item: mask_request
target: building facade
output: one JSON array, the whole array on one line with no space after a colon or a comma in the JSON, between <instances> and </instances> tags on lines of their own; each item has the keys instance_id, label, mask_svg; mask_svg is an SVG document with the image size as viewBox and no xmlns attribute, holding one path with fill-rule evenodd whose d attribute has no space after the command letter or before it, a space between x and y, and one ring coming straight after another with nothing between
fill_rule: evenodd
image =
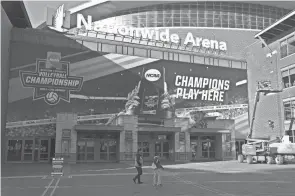
<instances>
[{"instance_id":1,"label":"building facade","mask_svg":"<svg viewBox=\"0 0 295 196\"><path fill-rule=\"evenodd\" d=\"M264 58L267 50L253 37L260 31L291 11L282 8L245 3L198 2L186 4L155 5L114 12L118 16L92 23L91 28L95 27L96 31L87 29L87 25L77 28L71 26L73 34L64 35L48 29L28 29L12 28L9 59L10 75L8 89L7 120L5 132L5 162L49 162L53 156L64 156L68 162L86 162L127 161L132 160L137 150L142 149L145 160L150 160L156 154L169 161L194 161L234 159L239 151L242 143L249 131L249 117L253 109L253 102L257 81L270 78L274 86L282 81L271 60ZM282 100L275 95L262 98L261 108L268 104L273 105L265 115L259 107L254 128L254 137L266 137L282 135L284 128ZM140 37L145 44L116 40L120 36L132 38ZM167 98L175 100L168 109L163 106ZM125 105L130 102L137 103L134 111ZM274 129L268 126L268 120L274 121ZM163 46L151 45L147 42L159 42ZM128 100L132 93L140 99ZM91 11L86 8L83 13L84 17ZM289 86L284 92L291 92ZM289 73L289 81L293 79ZM291 101L288 96L284 100ZM84 41L78 40L83 36ZM195 92L201 92L200 96Z\"/></svg>"}]
</instances>

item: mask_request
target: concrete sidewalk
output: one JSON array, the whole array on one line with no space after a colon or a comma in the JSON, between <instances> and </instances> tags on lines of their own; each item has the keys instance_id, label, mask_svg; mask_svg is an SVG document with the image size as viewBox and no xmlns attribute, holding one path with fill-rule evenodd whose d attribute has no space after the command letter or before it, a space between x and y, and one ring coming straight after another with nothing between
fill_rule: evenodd
<instances>
[{"instance_id":1,"label":"concrete sidewalk","mask_svg":"<svg viewBox=\"0 0 295 196\"><path fill-rule=\"evenodd\" d=\"M255 164L239 163L235 160L231 161L219 161L215 162L199 163L192 163L173 165L166 165L165 168L173 169L177 170L184 169L198 170L216 172L220 173L241 172L261 172L265 171L265 172L277 170L291 169L295 169L295 164L293 163L282 165L270 164L272 165L264 164Z\"/></svg>"},{"instance_id":2,"label":"concrete sidewalk","mask_svg":"<svg viewBox=\"0 0 295 196\"><path fill-rule=\"evenodd\" d=\"M52 165L48 163L11 163L9 164L2 164L1 167L1 175L2 177L13 176L39 176L50 175L52 170ZM97 170L122 169L130 167L128 164L122 163L84 163L82 164L65 164L64 167L64 173L66 174L75 173L79 173L87 171Z\"/></svg>"}]
</instances>

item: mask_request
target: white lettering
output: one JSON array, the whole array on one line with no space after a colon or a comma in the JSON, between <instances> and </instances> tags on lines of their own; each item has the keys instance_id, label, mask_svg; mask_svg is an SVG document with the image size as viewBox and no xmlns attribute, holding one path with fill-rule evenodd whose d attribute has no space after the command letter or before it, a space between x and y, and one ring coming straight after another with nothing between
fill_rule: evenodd
<instances>
[{"instance_id":1,"label":"white lettering","mask_svg":"<svg viewBox=\"0 0 295 196\"><path fill-rule=\"evenodd\" d=\"M142 38L149 39L153 39L154 34L154 30L142 29L141 32Z\"/></svg>"},{"instance_id":2,"label":"white lettering","mask_svg":"<svg viewBox=\"0 0 295 196\"><path fill-rule=\"evenodd\" d=\"M128 31L127 31L126 27L119 27L117 30L119 34L124 36L128 35Z\"/></svg>"},{"instance_id":3,"label":"white lettering","mask_svg":"<svg viewBox=\"0 0 295 196\"><path fill-rule=\"evenodd\" d=\"M181 82L180 81L182 77L179 75L177 75L175 81L175 86L181 86Z\"/></svg>"},{"instance_id":4,"label":"white lettering","mask_svg":"<svg viewBox=\"0 0 295 196\"><path fill-rule=\"evenodd\" d=\"M201 45L202 38L197 37L196 40L196 46L198 47L202 46Z\"/></svg>"},{"instance_id":5,"label":"white lettering","mask_svg":"<svg viewBox=\"0 0 295 196\"><path fill-rule=\"evenodd\" d=\"M219 49L219 46L218 41L214 40L209 41L211 42L211 48L214 49Z\"/></svg>"},{"instance_id":6,"label":"white lettering","mask_svg":"<svg viewBox=\"0 0 295 196\"><path fill-rule=\"evenodd\" d=\"M169 37L170 37L169 33L169 29L166 29L165 32L161 32L160 35L160 40L165 42L169 42Z\"/></svg>"},{"instance_id":7,"label":"white lettering","mask_svg":"<svg viewBox=\"0 0 295 196\"><path fill-rule=\"evenodd\" d=\"M174 43L178 43L179 41L179 36L176 34L171 34L170 39L171 42Z\"/></svg>"},{"instance_id":8,"label":"white lettering","mask_svg":"<svg viewBox=\"0 0 295 196\"><path fill-rule=\"evenodd\" d=\"M210 41L208 39L204 39L202 42L202 46L206 48L209 48L210 46Z\"/></svg>"},{"instance_id":9,"label":"white lettering","mask_svg":"<svg viewBox=\"0 0 295 196\"><path fill-rule=\"evenodd\" d=\"M220 42L219 45L219 49L223 51L226 51L227 50L227 46L225 42Z\"/></svg>"},{"instance_id":10,"label":"white lettering","mask_svg":"<svg viewBox=\"0 0 295 196\"><path fill-rule=\"evenodd\" d=\"M85 26L86 30L91 30L92 28L92 16L88 15L87 18L87 22L85 19L83 15L81 14L77 14L77 28L82 28L82 26Z\"/></svg>"},{"instance_id":11,"label":"white lettering","mask_svg":"<svg viewBox=\"0 0 295 196\"><path fill-rule=\"evenodd\" d=\"M181 98L183 93L183 88L177 88L176 96L177 98Z\"/></svg>"},{"instance_id":12,"label":"white lettering","mask_svg":"<svg viewBox=\"0 0 295 196\"><path fill-rule=\"evenodd\" d=\"M192 45L195 45L195 41L193 37L192 33L189 32L186 37L184 43L184 45L187 45L188 43L192 43Z\"/></svg>"}]
</instances>

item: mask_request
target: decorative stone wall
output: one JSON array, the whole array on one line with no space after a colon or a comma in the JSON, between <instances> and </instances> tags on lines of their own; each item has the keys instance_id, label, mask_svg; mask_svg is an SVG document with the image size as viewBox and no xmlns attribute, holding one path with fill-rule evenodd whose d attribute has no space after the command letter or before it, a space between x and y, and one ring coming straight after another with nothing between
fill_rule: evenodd
<instances>
[{"instance_id":1,"label":"decorative stone wall","mask_svg":"<svg viewBox=\"0 0 295 196\"><path fill-rule=\"evenodd\" d=\"M42 136L46 137L51 136L55 136L56 130L56 124L45 124L47 125L42 125L26 126L22 127L6 128L5 131L5 136L8 137L27 137Z\"/></svg>"}]
</instances>

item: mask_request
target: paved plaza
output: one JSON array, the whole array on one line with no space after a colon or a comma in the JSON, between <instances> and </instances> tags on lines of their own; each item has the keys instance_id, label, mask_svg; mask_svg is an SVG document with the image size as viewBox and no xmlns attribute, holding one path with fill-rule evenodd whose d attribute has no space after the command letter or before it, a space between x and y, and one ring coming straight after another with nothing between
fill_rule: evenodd
<instances>
[{"instance_id":1,"label":"paved plaza","mask_svg":"<svg viewBox=\"0 0 295 196\"><path fill-rule=\"evenodd\" d=\"M174 168L178 165L166 166L167 170L163 171L163 187L158 188L152 187L152 169L148 167L144 167L144 174L142 178L143 184L139 185L133 183L132 178L135 174L135 170L128 165L124 168L120 167L114 168L100 167L96 169L92 166L78 170L78 166L73 167L71 171L62 177L57 177L53 178L49 175L4 176L2 178L2 188L1 192L3 196L15 196L19 195L26 196L73 196L90 195L113 196L117 195L124 196L185 196L277 196L295 196L295 165L286 165L279 168L275 165L266 169L256 170L255 168L267 166L268 165L260 165L237 164L233 162L218 163L185 164L190 168L184 168L184 165L179 165L179 168ZM215 165L219 165L220 170L210 171L203 168L208 167L212 167L219 168ZM233 171L230 168L236 166ZM192 170L193 165L196 167ZM237 170L239 165L240 171Z\"/></svg>"}]
</instances>

